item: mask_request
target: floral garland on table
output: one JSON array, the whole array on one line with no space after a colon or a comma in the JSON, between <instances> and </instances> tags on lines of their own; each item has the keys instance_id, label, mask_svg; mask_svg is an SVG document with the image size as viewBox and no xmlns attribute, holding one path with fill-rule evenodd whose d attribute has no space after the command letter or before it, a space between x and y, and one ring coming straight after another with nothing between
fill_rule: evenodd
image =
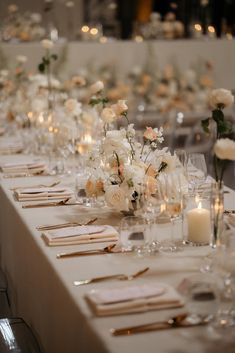
<instances>
[{"instance_id":1,"label":"floral garland on table","mask_svg":"<svg viewBox=\"0 0 235 353\"><path fill-rule=\"evenodd\" d=\"M98 151L89 157L90 165L92 169L92 175L87 182L86 187L86 192L88 196L97 196L104 195L107 205L119 211L134 211L139 208L142 193L147 192L154 195L157 189L157 180L161 172L173 172L176 161L175 157L168 152L166 148L159 150L158 147L163 141L163 129L147 127L142 136L144 144L138 143L134 124L129 124L128 117L128 107L125 100L119 100L115 105L107 106L107 100L101 97L103 88L95 93L100 97L93 97L92 101L97 101L97 106L101 103L100 116L103 122L104 130L104 137L102 140ZM126 128L109 130L109 123L125 118L128 124ZM102 86L97 84L97 88Z\"/></svg>"}]
</instances>

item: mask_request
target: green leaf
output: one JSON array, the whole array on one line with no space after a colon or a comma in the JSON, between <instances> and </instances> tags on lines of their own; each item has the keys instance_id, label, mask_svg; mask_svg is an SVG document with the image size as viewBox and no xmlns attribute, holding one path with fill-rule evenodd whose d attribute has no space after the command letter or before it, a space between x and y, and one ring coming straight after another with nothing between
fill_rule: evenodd
<instances>
[{"instance_id":1,"label":"green leaf","mask_svg":"<svg viewBox=\"0 0 235 353\"><path fill-rule=\"evenodd\" d=\"M209 118L202 120L201 123L202 128L205 133L209 133L209 126L210 118Z\"/></svg>"},{"instance_id":2,"label":"green leaf","mask_svg":"<svg viewBox=\"0 0 235 353\"><path fill-rule=\"evenodd\" d=\"M58 57L58 55L56 54L52 54L51 57L53 59L56 61Z\"/></svg>"},{"instance_id":3,"label":"green leaf","mask_svg":"<svg viewBox=\"0 0 235 353\"><path fill-rule=\"evenodd\" d=\"M44 73L45 71L45 67L44 63L40 63L38 66L38 68L39 72Z\"/></svg>"},{"instance_id":4,"label":"green leaf","mask_svg":"<svg viewBox=\"0 0 235 353\"><path fill-rule=\"evenodd\" d=\"M227 121L220 121L217 126L217 130L220 136L223 135L224 135L228 134L232 132L232 126L231 122Z\"/></svg>"},{"instance_id":5,"label":"green leaf","mask_svg":"<svg viewBox=\"0 0 235 353\"><path fill-rule=\"evenodd\" d=\"M223 111L219 109L216 109L212 111L212 117L214 120L214 121L218 123L224 121L224 116Z\"/></svg>"},{"instance_id":6,"label":"green leaf","mask_svg":"<svg viewBox=\"0 0 235 353\"><path fill-rule=\"evenodd\" d=\"M46 66L50 64L50 60L44 57L43 60L44 65Z\"/></svg>"}]
</instances>

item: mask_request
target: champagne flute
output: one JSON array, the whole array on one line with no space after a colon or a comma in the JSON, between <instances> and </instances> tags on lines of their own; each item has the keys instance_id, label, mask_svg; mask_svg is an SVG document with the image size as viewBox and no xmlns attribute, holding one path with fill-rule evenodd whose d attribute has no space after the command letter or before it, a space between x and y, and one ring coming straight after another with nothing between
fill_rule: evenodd
<instances>
[{"instance_id":1,"label":"champagne flute","mask_svg":"<svg viewBox=\"0 0 235 353\"><path fill-rule=\"evenodd\" d=\"M179 243L183 244L183 238L179 242L180 237L177 241L176 239L175 222L177 220L181 220L182 225L182 215L183 195L181 185L180 173L174 173L172 174L164 174L161 179L161 188L163 196L165 203L165 213L169 216L171 224L170 237L170 241L169 239L163 242L159 248L163 251L170 251L172 252L181 250ZM182 236L182 226L180 230Z\"/></svg>"},{"instance_id":2,"label":"champagne flute","mask_svg":"<svg viewBox=\"0 0 235 353\"><path fill-rule=\"evenodd\" d=\"M139 212L146 221L147 221L149 234L150 239L149 240L148 252L153 253L158 249L159 243L157 239L153 239L156 233L154 229L157 225L157 219L160 214L162 210L162 206L164 202L161 192L160 187L156 180L148 179L148 177L142 187L141 195L140 200L140 204L141 206ZM153 185L153 181L155 182Z\"/></svg>"}]
</instances>

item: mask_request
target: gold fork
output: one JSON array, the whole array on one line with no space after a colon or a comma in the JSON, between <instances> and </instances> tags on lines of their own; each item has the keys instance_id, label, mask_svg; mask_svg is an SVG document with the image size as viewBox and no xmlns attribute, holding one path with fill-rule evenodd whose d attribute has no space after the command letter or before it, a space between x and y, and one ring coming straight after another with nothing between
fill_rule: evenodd
<instances>
[{"instance_id":1,"label":"gold fork","mask_svg":"<svg viewBox=\"0 0 235 353\"><path fill-rule=\"evenodd\" d=\"M147 267L131 275L120 274L110 275L106 276L96 277L89 279L82 280L76 281L73 282L75 286L79 286L88 284L93 283L102 282L100 281L114 280L112 279L125 280L130 281L140 276L149 270L149 267Z\"/></svg>"},{"instance_id":2,"label":"gold fork","mask_svg":"<svg viewBox=\"0 0 235 353\"><path fill-rule=\"evenodd\" d=\"M31 186L27 185L29 186L19 186L9 189L13 191L14 191L18 189L24 189L29 188L31 189L43 187L48 187L48 188L56 186L59 184L60 184L61 181L56 181L48 185L44 184L40 184Z\"/></svg>"},{"instance_id":3,"label":"gold fork","mask_svg":"<svg viewBox=\"0 0 235 353\"><path fill-rule=\"evenodd\" d=\"M36 229L41 231L50 230L58 229L63 228L69 227L80 226L89 225L93 223L97 220L97 217L91 219L84 223L74 222L70 222L58 224L52 225L45 225L37 226Z\"/></svg>"}]
</instances>

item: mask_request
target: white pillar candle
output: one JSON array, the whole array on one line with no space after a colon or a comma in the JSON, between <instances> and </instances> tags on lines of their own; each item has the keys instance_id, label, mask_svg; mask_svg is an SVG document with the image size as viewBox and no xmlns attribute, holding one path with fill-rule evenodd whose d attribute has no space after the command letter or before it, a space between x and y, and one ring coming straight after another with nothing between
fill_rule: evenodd
<instances>
[{"instance_id":1,"label":"white pillar candle","mask_svg":"<svg viewBox=\"0 0 235 353\"><path fill-rule=\"evenodd\" d=\"M201 208L201 204L200 202L198 208L193 209L189 211L188 211L187 215L188 227L188 240L195 243L208 243L210 242L211 232L211 225L210 214L209 210Z\"/></svg>"}]
</instances>

